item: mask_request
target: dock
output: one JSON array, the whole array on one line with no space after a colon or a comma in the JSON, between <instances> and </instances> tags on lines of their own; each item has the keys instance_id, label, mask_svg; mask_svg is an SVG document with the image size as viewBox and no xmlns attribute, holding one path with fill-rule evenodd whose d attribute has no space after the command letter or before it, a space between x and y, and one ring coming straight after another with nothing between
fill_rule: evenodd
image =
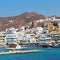
<instances>
[{"instance_id":1,"label":"dock","mask_svg":"<svg viewBox=\"0 0 60 60\"><path fill-rule=\"evenodd\" d=\"M2 55L7 54L20 54L27 53L31 53L42 52L42 50L27 50L23 51L14 51L4 52L0 52L0 55L4 54Z\"/></svg>"}]
</instances>

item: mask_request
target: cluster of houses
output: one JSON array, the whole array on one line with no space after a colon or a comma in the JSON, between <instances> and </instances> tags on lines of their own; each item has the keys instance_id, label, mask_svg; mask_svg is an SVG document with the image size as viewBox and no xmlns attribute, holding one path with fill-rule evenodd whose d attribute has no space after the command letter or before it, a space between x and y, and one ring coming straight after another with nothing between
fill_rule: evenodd
<instances>
[{"instance_id":1,"label":"cluster of houses","mask_svg":"<svg viewBox=\"0 0 60 60\"><path fill-rule=\"evenodd\" d=\"M28 43L51 43L49 42L53 43L56 42L60 43L60 32L58 31L51 31L48 29L52 29L51 26L53 24L49 23L46 22L50 21L51 23L51 20L52 19L52 21L56 21L55 17L53 20L52 18L50 19L50 17L48 20L44 21L45 23L43 24L45 24L44 27L38 26L40 27L26 28L24 27L26 26L22 26L19 28L15 29L14 27L8 28L4 31L1 31L0 34L0 46L6 46L10 44L21 43L21 42ZM60 30L60 25L58 21L60 21L58 18L57 20L59 27ZM39 20L37 21L35 22L44 22L42 21L44 20ZM49 24L50 24L50 25L49 26Z\"/></svg>"}]
</instances>

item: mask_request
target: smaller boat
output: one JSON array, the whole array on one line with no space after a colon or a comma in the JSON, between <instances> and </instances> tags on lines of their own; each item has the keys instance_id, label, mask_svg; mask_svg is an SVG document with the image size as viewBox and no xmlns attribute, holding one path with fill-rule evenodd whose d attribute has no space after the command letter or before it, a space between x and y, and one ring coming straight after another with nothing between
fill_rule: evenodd
<instances>
[{"instance_id":1,"label":"smaller boat","mask_svg":"<svg viewBox=\"0 0 60 60\"><path fill-rule=\"evenodd\" d=\"M53 48L60 48L60 44L58 43L54 43Z\"/></svg>"},{"instance_id":2,"label":"smaller boat","mask_svg":"<svg viewBox=\"0 0 60 60\"><path fill-rule=\"evenodd\" d=\"M40 45L45 48L51 48L52 46L51 42L50 44L45 44L47 43Z\"/></svg>"}]
</instances>

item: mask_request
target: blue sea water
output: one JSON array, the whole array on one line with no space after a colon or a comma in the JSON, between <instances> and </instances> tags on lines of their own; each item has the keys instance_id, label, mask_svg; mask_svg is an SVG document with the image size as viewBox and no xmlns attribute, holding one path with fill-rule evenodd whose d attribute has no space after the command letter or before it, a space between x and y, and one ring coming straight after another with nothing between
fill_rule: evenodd
<instances>
[{"instance_id":1,"label":"blue sea water","mask_svg":"<svg viewBox=\"0 0 60 60\"><path fill-rule=\"evenodd\" d=\"M60 48L50 48L52 49L38 47L31 47L28 49L38 49L43 51L41 52L35 53L31 53L19 54L14 54L4 55L0 55L0 60L60 60Z\"/></svg>"}]
</instances>

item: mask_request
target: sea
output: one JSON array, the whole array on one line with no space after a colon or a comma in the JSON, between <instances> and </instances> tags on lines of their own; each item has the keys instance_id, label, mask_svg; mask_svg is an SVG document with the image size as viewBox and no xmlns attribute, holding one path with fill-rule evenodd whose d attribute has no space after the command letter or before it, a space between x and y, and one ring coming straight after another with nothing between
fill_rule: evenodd
<instances>
[{"instance_id":1,"label":"sea","mask_svg":"<svg viewBox=\"0 0 60 60\"><path fill-rule=\"evenodd\" d=\"M0 60L60 60L60 48L48 48L36 47L29 47L29 50L34 49L42 50L42 52L30 53L17 54L12 54L4 55L0 55ZM1 50L1 49L0 48L0 50Z\"/></svg>"}]
</instances>

